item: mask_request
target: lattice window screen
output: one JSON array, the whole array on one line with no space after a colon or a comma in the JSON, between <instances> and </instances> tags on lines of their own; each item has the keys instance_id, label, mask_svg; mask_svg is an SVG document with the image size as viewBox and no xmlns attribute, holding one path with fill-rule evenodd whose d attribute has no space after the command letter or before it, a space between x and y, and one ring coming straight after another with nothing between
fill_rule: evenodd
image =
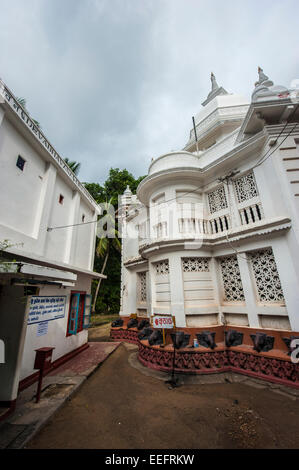
<instances>
[{"instance_id":1,"label":"lattice window screen","mask_svg":"<svg viewBox=\"0 0 299 470\"><path fill-rule=\"evenodd\" d=\"M195 258L183 258L182 261L183 272L208 272L209 270L209 259L207 258L193 257Z\"/></svg>"},{"instance_id":2,"label":"lattice window screen","mask_svg":"<svg viewBox=\"0 0 299 470\"><path fill-rule=\"evenodd\" d=\"M256 185L255 178L253 172L252 172L242 177L241 177L234 181L234 185L237 196L238 202L240 203L258 196L258 190Z\"/></svg>"},{"instance_id":3,"label":"lattice window screen","mask_svg":"<svg viewBox=\"0 0 299 470\"><path fill-rule=\"evenodd\" d=\"M155 264L156 272L158 275L169 274L169 264L168 260L164 260L164 261L159 262Z\"/></svg>"},{"instance_id":4,"label":"lattice window screen","mask_svg":"<svg viewBox=\"0 0 299 470\"><path fill-rule=\"evenodd\" d=\"M222 186L209 193L208 194L208 200L210 212L213 213L219 211L228 207L228 206L225 194L224 187Z\"/></svg>"},{"instance_id":5,"label":"lattice window screen","mask_svg":"<svg viewBox=\"0 0 299 470\"><path fill-rule=\"evenodd\" d=\"M142 273L138 273L139 279L139 300L142 302L146 302L147 300L147 291L146 276L146 272L140 272Z\"/></svg>"},{"instance_id":6,"label":"lattice window screen","mask_svg":"<svg viewBox=\"0 0 299 470\"><path fill-rule=\"evenodd\" d=\"M229 301L244 301L245 299L244 294L240 272L238 263L237 256L232 256L226 257L219 259L222 276L224 291L224 300Z\"/></svg>"},{"instance_id":7,"label":"lattice window screen","mask_svg":"<svg viewBox=\"0 0 299 470\"><path fill-rule=\"evenodd\" d=\"M249 254L249 258L253 269L255 280L260 302L284 302L284 297L275 260L272 249L265 249L267 250L262 250Z\"/></svg>"}]
</instances>

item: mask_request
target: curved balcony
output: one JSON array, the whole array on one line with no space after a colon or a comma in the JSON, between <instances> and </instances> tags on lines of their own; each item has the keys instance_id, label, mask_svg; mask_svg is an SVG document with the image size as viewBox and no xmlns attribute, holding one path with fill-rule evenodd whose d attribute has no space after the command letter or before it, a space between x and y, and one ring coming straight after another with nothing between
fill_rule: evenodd
<instances>
[{"instance_id":1,"label":"curved balcony","mask_svg":"<svg viewBox=\"0 0 299 470\"><path fill-rule=\"evenodd\" d=\"M228 214L220 217L211 218L207 220L195 219L190 218L178 219L178 231L172 234L168 234L167 224L161 231L153 231L153 238L140 237L139 242L139 254L142 256L151 256L156 253L162 248L171 250L176 249L185 249L185 243L192 244L197 247L204 246L219 246L228 244L228 236L230 242L234 242L254 236L268 236L272 232L288 230L291 225L291 220L287 217L264 218L260 219L258 216L256 220L249 220L237 226L232 226L231 219Z\"/></svg>"},{"instance_id":2,"label":"curved balcony","mask_svg":"<svg viewBox=\"0 0 299 470\"><path fill-rule=\"evenodd\" d=\"M199 161L198 157L202 152L197 155L191 153L186 151L175 151L177 152L172 152L162 155L152 162L149 168L149 175L163 171L164 171L170 168L174 169L175 168L181 168L186 167L191 168L189 167L199 168Z\"/></svg>"}]
</instances>

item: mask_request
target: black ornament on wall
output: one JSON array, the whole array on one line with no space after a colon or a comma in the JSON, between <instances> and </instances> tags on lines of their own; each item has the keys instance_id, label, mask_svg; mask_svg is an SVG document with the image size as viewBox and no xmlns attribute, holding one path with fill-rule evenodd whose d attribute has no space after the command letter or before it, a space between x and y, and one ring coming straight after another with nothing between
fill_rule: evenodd
<instances>
[{"instance_id":1,"label":"black ornament on wall","mask_svg":"<svg viewBox=\"0 0 299 470\"><path fill-rule=\"evenodd\" d=\"M171 336L173 344L176 349L180 349L186 347L189 343L190 338L190 334L186 334L182 331L178 331L174 333L171 333Z\"/></svg>"},{"instance_id":2,"label":"black ornament on wall","mask_svg":"<svg viewBox=\"0 0 299 470\"><path fill-rule=\"evenodd\" d=\"M111 326L114 327L119 327L123 326L123 322L124 323L122 319L118 319L116 320L113 322L112 322Z\"/></svg>"},{"instance_id":3,"label":"black ornament on wall","mask_svg":"<svg viewBox=\"0 0 299 470\"><path fill-rule=\"evenodd\" d=\"M150 325L149 321L146 319L142 319L138 325L138 330L141 330L146 327L149 327Z\"/></svg>"},{"instance_id":4,"label":"black ornament on wall","mask_svg":"<svg viewBox=\"0 0 299 470\"><path fill-rule=\"evenodd\" d=\"M199 344L204 347L213 349L218 346L217 345L215 342L215 337L216 333L214 332L204 331L204 332L197 334L196 335L196 336L198 339Z\"/></svg>"},{"instance_id":5,"label":"black ornament on wall","mask_svg":"<svg viewBox=\"0 0 299 470\"><path fill-rule=\"evenodd\" d=\"M129 320L127 324L127 328L130 329L128 328L133 328L138 326L138 320L135 318L133 318Z\"/></svg>"},{"instance_id":6,"label":"black ornament on wall","mask_svg":"<svg viewBox=\"0 0 299 470\"><path fill-rule=\"evenodd\" d=\"M243 342L243 333L238 332L235 330L227 330L229 331L225 331L225 345L228 347L234 346L238 346L242 344Z\"/></svg>"},{"instance_id":7,"label":"black ornament on wall","mask_svg":"<svg viewBox=\"0 0 299 470\"><path fill-rule=\"evenodd\" d=\"M273 349L274 341L274 337L266 335L265 333L261 333L259 332L255 334L256 335L252 334L250 336L253 342L253 349L257 351L258 352L265 352L269 351Z\"/></svg>"},{"instance_id":8,"label":"black ornament on wall","mask_svg":"<svg viewBox=\"0 0 299 470\"><path fill-rule=\"evenodd\" d=\"M144 340L149 338L153 332L153 329L149 327L146 327L142 329L138 335L138 339L140 340Z\"/></svg>"},{"instance_id":9,"label":"black ornament on wall","mask_svg":"<svg viewBox=\"0 0 299 470\"><path fill-rule=\"evenodd\" d=\"M148 340L150 345L158 345L163 344L163 338L162 334L160 330L154 330L150 336L149 336Z\"/></svg>"}]
</instances>

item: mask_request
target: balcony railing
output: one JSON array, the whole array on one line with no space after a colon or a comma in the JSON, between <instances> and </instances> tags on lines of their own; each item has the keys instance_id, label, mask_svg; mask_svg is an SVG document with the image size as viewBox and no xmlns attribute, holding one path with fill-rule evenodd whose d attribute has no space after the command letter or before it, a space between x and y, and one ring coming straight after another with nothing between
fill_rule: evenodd
<instances>
[{"instance_id":1,"label":"balcony railing","mask_svg":"<svg viewBox=\"0 0 299 470\"><path fill-rule=\"evenodd\" d=\"M264 216L262 208L261 203L257 203L246 207L239 210L240 217L242 225L246 225L252 223L258 222L264 218Z\"/></svg>"}]
</instances>

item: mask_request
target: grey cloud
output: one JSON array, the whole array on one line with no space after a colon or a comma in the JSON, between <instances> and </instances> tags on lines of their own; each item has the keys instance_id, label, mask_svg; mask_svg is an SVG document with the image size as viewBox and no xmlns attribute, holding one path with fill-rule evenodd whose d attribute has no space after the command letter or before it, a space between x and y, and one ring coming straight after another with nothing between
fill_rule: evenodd
<instances>
[{"instance_id":1,"label":"grey cloud","mask_svg":"<svg viewBox=\"0 0 299 470\"><path fill-rule=\"evenodd\" d=\"M191 117L199 111L203 100L210 90L209 72L214 71L218 82L230 92L236 92L250 97L257 74L257 66L261 65L274 82L289 85L291 80L299 77L298 62L298 33L297 22L299 6L297 1L287 0L280 2L271 0L242 2L232 0L211 2L200 0L33 0L0 0L2 19L1 31L0 75L18 96L26 96L31 114L40 121L47 136L61 154L82 163L80 177L84 181L104 181L111 166L125 167L137 176L146 173L152 157L182 147L187 140L192 123Z\"/></svg>"}]
</instances>

